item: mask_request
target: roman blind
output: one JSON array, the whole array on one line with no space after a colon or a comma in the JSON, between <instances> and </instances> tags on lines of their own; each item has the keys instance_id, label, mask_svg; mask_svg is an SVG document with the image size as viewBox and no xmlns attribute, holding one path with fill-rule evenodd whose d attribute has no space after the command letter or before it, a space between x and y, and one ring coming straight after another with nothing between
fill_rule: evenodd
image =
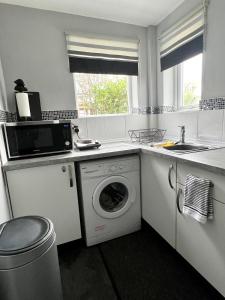
<instances>
[{"instance_id":1,"label":"roman blind","mask_svg":"<svg viewBox=\"0 0 225 300\"><path fill-rule=\"evenodd\" d=\"M138 75L138 54L139 42L138 40L130 41L107 38L87 36L79 34L66 34L67 51L69 59L70 72L75 73L84 73L107 74L137 75Z\"/></svg>"},{"instance_id":2,"label":"roman blind","mask_svg":"<svg viewBox=\"0 0 225 300\"><path fill-rule=\"evenodd\" d=\"M208 1L204 0L202 5L198 7L188 15L170 28L159 37L161 67L161 71L168 69L194 56L203 52L204 42L204 36L206 28L206 10L208 5Z\"/></svg>"}]
</instances>

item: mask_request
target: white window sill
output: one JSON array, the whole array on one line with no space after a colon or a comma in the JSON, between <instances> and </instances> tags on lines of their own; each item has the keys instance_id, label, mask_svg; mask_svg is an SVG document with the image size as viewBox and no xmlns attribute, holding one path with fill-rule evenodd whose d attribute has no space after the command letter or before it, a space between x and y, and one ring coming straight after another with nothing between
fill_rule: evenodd
<instances>
[{"instance_id":1,"label":"white window sill","mask_svg":"<svg viewBox=\"0 0 225 300\"><path fill-rule=\"evenodd\" d=\"M174 111L170 112L163 112L163 114L172 114L183 113L187 112L188 113L200 111L198 107L194 107L196 108L180 108Z\"/></svg>"},{"instance_id":2,"label":"white window sill","mask_svg":"<svg viewBox=\"0 0 225 300\"><path fill-rule=\"evenodd\" d=\"M133 115L135 114L129 113L126 113L122 114L110 114L94 115L80 116L79 115L77 119L81 119L94 118L101 118L116 117L114 118L119 117L124 117Z\"/></svg>"},{"instance_id":3,"label":"white window sill","mask_svg":"<svg viewBox=\"0 0 225 300\"><path fill-rule=\"evenodd\" d=\"M194 111L198 111L199 109L199 107L198 106L195 106L191 107L181 107L176 111L179 112L186 112L191 111L189 112Z\"/></svg>"}]
</instances>

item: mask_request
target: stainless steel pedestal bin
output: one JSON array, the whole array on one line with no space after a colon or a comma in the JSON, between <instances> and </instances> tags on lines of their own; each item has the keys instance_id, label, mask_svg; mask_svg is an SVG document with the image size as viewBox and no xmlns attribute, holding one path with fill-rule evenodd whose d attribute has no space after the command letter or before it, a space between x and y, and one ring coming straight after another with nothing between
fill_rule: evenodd
<instances>
[{"instance_id":1,"label":"stainless steel pedestal bin","mask_svg":"<svg viewBox=\"0 0 225 300\"><path fill-rule=\"evenodd\" d=\"M17 218L0 225L0 300L62 300L62 292L58 258L57 250L55 242L55 234L52 222L50 220L37 216L28 216Z\"/></svg>"}]
</instances>

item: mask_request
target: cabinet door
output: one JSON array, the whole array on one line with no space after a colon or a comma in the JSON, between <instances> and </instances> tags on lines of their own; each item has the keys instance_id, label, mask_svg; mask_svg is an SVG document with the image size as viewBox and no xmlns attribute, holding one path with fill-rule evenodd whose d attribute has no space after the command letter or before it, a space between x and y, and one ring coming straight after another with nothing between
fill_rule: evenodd
<instances>
[{"instance_id":1,"label":"cabinet door","mask_svg":"<svg viewBox=\"0 0 225 300\"><path fill-rule=\"evenodd\" d=\"M213 198L222 202L225 203L225 186L224 182L225 180L225 176L221 175L222 174L211 172L213 171L206 170L198 166L192 164L186 163L179 163L181 162L177 163L177 183L179 183L183 185L185 184L186 177L189 173L195 176L200 177L211 180L214 185L213 194Z\"/></svg>"},{"instance_id":2,"label":"cabinet door","mask_svg":"<svg viewBox=\"0 0 225 300\"><path fill-rule=\"evenodd\" d=\"M143 154L141 158L141 165L142 187L142 215L143 219L147 222L166 240L175 248L175 234L176 212L176 205L175 201L176 197L176 164L175 160ZM171 188L168 179L168 175L170 169L170 178L174 189Z\"/></svg>"},{"instance_id":3,"label":"cabinet door","mask_svg":"<svg viewBox=\"0 0 225 300\"><path fill-rule=\"evenodd\" d=\"M15 170L7 172L7 178L11 203L13 216L18 217L26 215L39 215L49 218L54 224L57 237L57 244L63 243L80 238L81 236L77 192L76 185L74 164L71 163L67 164L63 164L44 166L19 170Z\"/></svg>"},{"instance_id":4,"label":"cabinet door","mask_svg":"<svg viewBox=\"0 0 225 300\"><path fill-rule=\"evenodd\" d=\"M178 212L177 215L177 251L217 289L225 296L225 220L225 204L218 201L214 200L214 220L208 220L206 224L202 224L194 220L193 219ZM179 199L179 205L182 210L183 202L184 186L178 185L177 190L181 192Z\"/></svg>"}]
</instances>

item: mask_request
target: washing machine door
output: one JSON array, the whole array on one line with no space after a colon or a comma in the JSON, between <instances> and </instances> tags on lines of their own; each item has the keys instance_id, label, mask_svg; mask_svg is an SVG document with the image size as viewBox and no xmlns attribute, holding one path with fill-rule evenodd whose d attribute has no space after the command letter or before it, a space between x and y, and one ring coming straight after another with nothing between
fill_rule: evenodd
<instances>
[{"instance_id":1,"label":"washing machine door","mask_svg":"<svg viewBox=\"0 0 225 300\"><path fill-rule=\"evenodd\" d=\"M112 176L107 178L100 182L96 188L93 195L93 206L95 210L98 215L104 218L115 218L119 217L128 211L131 206L135 200L136 196L136 192L135 189L125 177L121 176Z\"/></svg>"}]
</instances>

